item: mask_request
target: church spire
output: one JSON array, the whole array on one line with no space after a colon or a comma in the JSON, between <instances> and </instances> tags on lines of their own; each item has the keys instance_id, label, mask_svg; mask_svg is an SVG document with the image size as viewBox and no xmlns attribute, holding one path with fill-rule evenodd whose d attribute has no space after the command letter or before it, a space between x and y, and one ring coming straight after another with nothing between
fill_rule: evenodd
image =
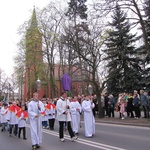
<instances>
[{"instance_id":1,"label":"church spire","mask_svg":"<svg viewBox=\"0 0 150 150\"><path fill-rule=\"evenodd\" d=\"M30 29L35 29L39 26L38 25L36 16L35 5L33 11L31 21Z\"/></svg>"}]
</instances>

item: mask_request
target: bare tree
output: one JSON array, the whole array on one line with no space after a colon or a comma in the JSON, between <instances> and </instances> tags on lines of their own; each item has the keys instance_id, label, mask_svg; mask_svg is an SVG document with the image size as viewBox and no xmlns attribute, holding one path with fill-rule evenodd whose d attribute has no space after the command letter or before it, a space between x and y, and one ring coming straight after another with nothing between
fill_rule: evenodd
<instances>
[{"instance_id":1,"label":"bare tree","mask_svg":"<svg viewBox=\"0 0 150 150\"><path fill-rule=\"evenodd\" d=\"M45 61L48 65L47 72L48 80L49 80L48 82L50 86L51 91L50 89L51 94L49 95L53 96L55 92L55 80L54 69L55 61L57 58L57 46L59 35L60 28L61 22L63 18L64 15L61 10L56 7L54 3L51 4L50 4L45 8L44 8L38 16L39 21L40 25L40 30L42 34L43 38L43 45L44 59Z\"/></svg>"}]
</instances>

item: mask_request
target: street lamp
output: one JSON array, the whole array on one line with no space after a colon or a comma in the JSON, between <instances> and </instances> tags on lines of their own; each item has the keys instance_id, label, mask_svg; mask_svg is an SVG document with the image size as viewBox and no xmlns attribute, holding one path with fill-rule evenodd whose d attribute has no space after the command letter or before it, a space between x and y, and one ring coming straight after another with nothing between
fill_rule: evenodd
<instances>
[{"instance_id":1,"label":"street lamp","mask_svg":"<svg viewBox=\"0 0 150 150\"><path fill-rule=\"evenodd\" d=\"M82 87L80 85L78 88L78 94L81 95L82 93Z\"/></svg>"},{"instance_id":2,"label":"street lamp","mask_svg":"<svg viewBox=\"0 0 150 150\"><path fill-rule=\"evenodd\" d=\"M40 82L39 77L37 81L36 80L36 84L37 92L38 92L41 86L41 80Z\"/></svg>"},{"instance_id":3,"label":"street lamp","mask_svg":"<svg viewBox=\"0 0 150 150\"><path fill-rule=\"evenodd\" d=\"M87 86L85 86L85 94L87 94Z\"/></svg>"},{"instance_id":4,"label":"street lamp","mask_svg":"<svg viewBox=\"0 0 150 150\"><path fill-rule=\"evenodd\" d=\"M93 91L93 87L89 84L88 89L89 94L91 95Z\"/></svg>"},{"instance_id":5,"label":"street lamp","mask_svg":"<svg viewBox=\"0 0 150 150\"><path fill-rule=\"evenodd\" d=\"M9 102L10 92L10 83L8 83L8 93L6 101L8 103Z\"/></svg>"}]
</instances>

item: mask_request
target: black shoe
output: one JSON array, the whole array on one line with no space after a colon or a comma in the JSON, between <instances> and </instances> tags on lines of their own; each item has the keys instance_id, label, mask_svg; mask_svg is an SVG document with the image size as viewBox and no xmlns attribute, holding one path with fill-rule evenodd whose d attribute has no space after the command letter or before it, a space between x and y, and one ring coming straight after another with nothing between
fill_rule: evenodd
<instances>
[{"instance_id":1,"label":"black shoe","mask_svg":"<svg viewBox=\"0 0 150 150\"><path fill-rule=\"evenodd\" d=\"M32 145L32 150L37 150L36 145Z\"/></svg>"},{"instance_id":2,"label":"black shoe","mask_svg":"<svg viewBox=\"0 0 150 150\"><path fill-rule=\"evenodd\" d=\"M27 140L27 138L22 138L25 140Z\"/></svg>"},{"instance_id":3,"label":"black shoe","mask_svg":"<svg viewBox=\"0 0 150 150\"><path fill-rule=\"evenodd\" d=\"M1 129L1 133L2 132L5 130Z\"/></svg>"},{"instance_id":4,"label":"black shoe","mask_svg":"<svg viewBox=\"0 0 150 150\"><path fill-rule=\"evenodd\" d=\"M40 148L40 145L36 144L36 148Z\"/></svg>"}]
</instances>

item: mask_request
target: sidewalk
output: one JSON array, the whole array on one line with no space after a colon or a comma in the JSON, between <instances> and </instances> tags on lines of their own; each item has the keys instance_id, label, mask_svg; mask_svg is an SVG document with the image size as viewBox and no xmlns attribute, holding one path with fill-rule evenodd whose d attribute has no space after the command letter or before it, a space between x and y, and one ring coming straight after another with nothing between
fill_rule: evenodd
<instances>
[{"instance_id":1,"label":"sidewalk","mask_svg":"<svg viewBox=\"0 0 150 150\"><path fill-rule=\"evenodd\" d=\"M146 127L150 127L150 118L147 119L143 118L144 116L143 112L141 112L141 118L138 119L132 118L127 117L127 115L125 115L125 119L123 119L119 118L119 112L115 112L115 116L114 118L110 117L107 117L107 116L103 118L98 118L98 116L95 117L95 121L101 123L108 123L112 124L125 125L141 126Z\"/></svg>"},{"instance_id":2,"label":"sidewalk","mask_svg":"<svg viewBox=\"0 0 150 150\"><path fill-rule=\"evenodd\" d=\"M138 119L132 118L127 117L127 115L125 115L125 119L123 119L119 118L119 112L115 112L115 116L114 118L110 117L110 118L106 116L107 117L102 118L98 118L97 114L95 118L96 123L107 123L111 124L126 125L141 126L146 127L150 127L150 118L147 119L143 118L144 116L143 112L141 112L141 118ZM83 120L83 116L82 115L81 120Z\"/></svg>"}]
</instances>

